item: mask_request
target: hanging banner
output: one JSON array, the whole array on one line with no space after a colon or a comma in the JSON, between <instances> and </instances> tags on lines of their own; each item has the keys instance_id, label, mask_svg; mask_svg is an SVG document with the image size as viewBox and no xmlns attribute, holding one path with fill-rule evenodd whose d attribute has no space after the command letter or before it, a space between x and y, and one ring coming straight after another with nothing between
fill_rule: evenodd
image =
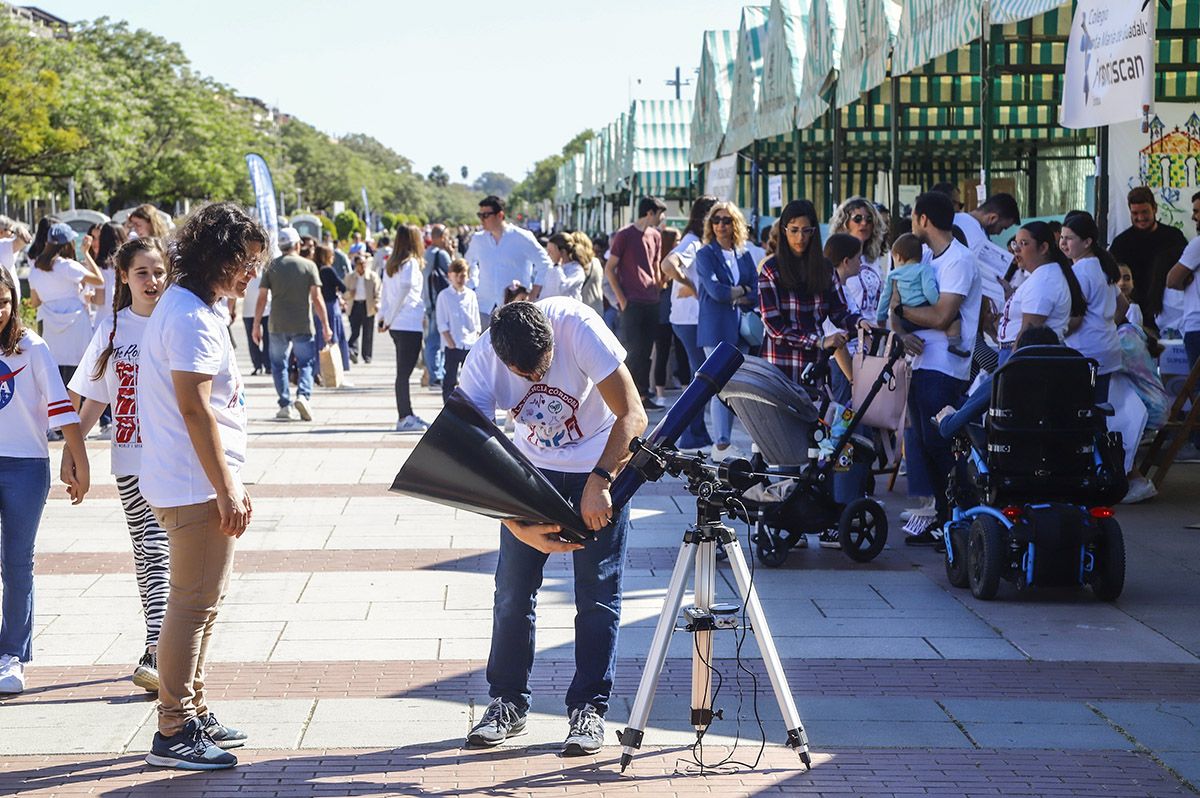
<instances>
[{"instance_id":1,"label":"hanging banner","mask_svg":"<svg viewBox=\"0 0 1200 798\"><path fill-rule=\"evenodd\" d=\"M1100 127L1142 118L1143 106L1153 104L1154 78L1154 41L1156 2L1114 2L1110 0L1079 0L1073 19L1066 57L1061 119L1062 127L1073 129Z\"/></svg>"},{"instance_id":2,"label":"hanging banner","mask_svg":"<svg viewBox=\"0 0 1200 798\"><path fill-rule=\"evenodd\" d=\"M270 171L264 159L259 155L253 153L245 155L251 184L260 223L266 228L270 237L270 250L272 258L279 256L278 239L278 217L274 186Z\"/></svg>"},{"instance_id":3,"label":"hanging banner","mask_svg":"<svg viewBox=\"0 0 1200 798\"><path fill-rule=\"evenodd\" d=\"M783 208L783 177L778 175L773 175L768 177L768 195L770 208Z\"/></svg>"},{"instance_id":4,"label":"hanging banner","mask_svg":"<svg viewBox=\"0 0 1200 798\"><path fill-rule=\"evenodd\" d=\"M1191 198L1200 188L1200 105L1185 103L1159 103L1150 119L1149 130L1143 133L1141 121L1124 123L1110 127L1109 168L1109 229L1111 238L1130 226L1130 220L1126 197L1131 188L1145 186L1151 189L1157 201L1159 222L1180 228L1189 239L1195 235L1195 227L1191 221Z\"/></svg>"},{"instance_id":5,"label":"hanging banner","mask_svg":"<svg viewBox=\"0 0 1200 798\"><path fill-rule=\"evenodd\" d=\"M711 161L706 167L705 178L705 194L713 196L722 201L736 201L736 193L738 172L737 163L738 155L734 153Z\"/></svg>"}]
</instances>

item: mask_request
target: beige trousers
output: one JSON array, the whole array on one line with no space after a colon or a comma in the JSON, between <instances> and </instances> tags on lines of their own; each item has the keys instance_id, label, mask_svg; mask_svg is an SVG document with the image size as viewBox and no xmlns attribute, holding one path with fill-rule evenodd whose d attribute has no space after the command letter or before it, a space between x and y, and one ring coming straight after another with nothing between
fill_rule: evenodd
<instances>
[{"instance_id":1,"label":"beige trousers","mask_svg":"<svg viewBox=\"0 0 1200 798\"><path fill-rule=\"evenodd\" d=\"M156 518L168 534L170 554L170 591L157 650L159 678L158 730L165 736L176 734L189 719L209 713L204 694L205 659L214 624L229 581L236 539L220 532L220 518L216 500L205 503L168 508L153 508Z\"/></svg>"}]
</instances>

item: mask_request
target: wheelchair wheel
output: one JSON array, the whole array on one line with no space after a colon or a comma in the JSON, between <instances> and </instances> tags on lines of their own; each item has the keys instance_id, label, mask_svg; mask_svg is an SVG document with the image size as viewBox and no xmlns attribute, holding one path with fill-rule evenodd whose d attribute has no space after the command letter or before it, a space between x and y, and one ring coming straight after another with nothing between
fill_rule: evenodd
<instances>
[{"instance_id":1,"label":"wheelchair wheel","mask_svg":"<svg viewBox=\"0 0 1200 798\"><path fill-rule=\"evenodd\" d=\"M945 571L949 583L956 588L966 588L969 583L967 563L968 541L968 529L965 523L953 523L948 525L950 540L950 545L947 549L947 558L945 562ZM948 558L952 550L955 558L952 564Z\"/></svg>"},{"instance_id":2,"label":"wheelchair wheel","mask_svg":"<svg viewBox=\"0 0 1200 798\"><path fill-rule=\"evenodd\" d=\"M858 562L869 562L879 554L886 544L888 529L888 521L884 510L875 500L864 497L849 503L841 514L838 527L840 543L844 552L852 559Z\"/></svg>"},{"instance_id":3,"label":"wheelchair wheel","mask_svg":"<svg viewBox=\"0 0 1200 798\"><path fill-rule=\"evenodd\" d=\"M1102 535L1100 548L1097 554L1096 570L1093 578L1092 589L1097 598L1106 601L1115 601L1122 593L1125 577L1125 549L1122 530L1114 518L1098 519Z\"/></svg>"},{"instance_id":4,"label":"wheelchair wheel","mask_svg":"<svg viewBox=\"0 0 1200 798\"><path fill-rule=\"evenodd\" d=\"M787 546L778 541L774 530L760 523L755 539L755 553L759 561L767 567L777 568L783 565L787 558L789 551Z\"/></svg>"},{"instance_id":5,"label":"wheelchair wheel","mask_svg":"<svg viewBox=\"0 0 1200 798\"><path fill-rule=\"evenodd\" d=\"M970 587L973 595L979 600L989 600L995 597L999 587L1004 546L1004 531L999 521L989 515L980 515L974 519L968 533L967 556L967 568Z\"/></svg>"}]
</instances>

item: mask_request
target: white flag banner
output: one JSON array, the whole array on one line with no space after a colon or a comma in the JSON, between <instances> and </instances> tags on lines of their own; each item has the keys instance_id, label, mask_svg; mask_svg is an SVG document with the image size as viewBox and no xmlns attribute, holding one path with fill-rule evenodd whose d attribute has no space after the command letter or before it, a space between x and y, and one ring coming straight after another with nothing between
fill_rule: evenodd
<instances>
[{"instance_id":1,"label":"white flag banner","mask_svg":"<svg viewBox=\"0 0 1200 798\"><path fill-rule=\"evenodd\" d=\"M1061 126L1072 129L1099 127L1141 118L1144 106L1153 104L1154 76L1154 39L1156 3L1143 0L1079 0L1072 23L1066 58L1061 118Z\"/></svg>"},{"instance_id":2,"label":"white flag banner","mask_svg":"<svg viewBox=\"0 0 1200 798\"><path fill-rule=\"evenodd\" d=\"M736 201L738 175L737 152L711 161L706 168L706 176L705 193L723 201Z\"/></svg>"}]
</instances>

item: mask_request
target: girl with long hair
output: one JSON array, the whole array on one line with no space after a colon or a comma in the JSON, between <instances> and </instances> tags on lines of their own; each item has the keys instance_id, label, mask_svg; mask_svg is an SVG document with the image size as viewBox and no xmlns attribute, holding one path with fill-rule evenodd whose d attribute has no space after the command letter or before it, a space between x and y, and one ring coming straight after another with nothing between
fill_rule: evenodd
<instances>
[{"instance_id":1,"label":"girl with long hair","mask_svg":"<svg viewBox=\"0 0 1200 798\"><path fill-rule=\"evenodd\" d=\"M159 210L151 204L145 203L131 210L127 220L130 232L137 237L152 237L164 242L169 232L167 226L162 220Z\"/></svg>"},{"instance_id":2,"label":"girl with long hair","mask_svg":"<svg viewBox=\"0 0 1200 798\"><path fill-rule=\"evenodd\" d=\"M137 405L137 386L143 337L153 311L167 285L166 254L158 238L136 238L118 249L114 262L117 284L110 312L101 321L68 388L83 401L80 411L82 433L86 435L110 405L115 411L115 433L111 435L111 462L133 547L136 579L146 628L144 652L133 673L132 682L147 691L156 692L159 687L156 652L169 590L169 546L167 533L159 523L139 488L142 446ZM70 462L70 450L64 452L64 462Z\"/></svg>"},{"instance_id":3,"label":"girl with long hair","mask_svg":"<svg viewBox=\"0 0 1200 798\"><path fill-rule=\"evenodd\" d=\"M1096 385L1097 402L1106 402L1112 373L1121 368L1121 352L1114 319L1123 314L1124 300L1117 285L1120 279L1119 267L1102 242L1094 218L1088 212L1076 212L1065 218L1060 236L1060 248L1073 263L1072 270L1078 281L1086 306L1084 314L1072 316L1068 323L1067 345L1097 361L1099 367Z\"/></svg>"},{"instance_id":4,"label":"girl with long hair","mask_svg":"<svg viewBox=\"0 0 1200 798\"><path fill-rule=\"evenodd\" d=\"M377 325L381 332L388 331L395 345L396 360L395 393L398 417L396 432L422 432L429 425L413 412L408 381L420 355L425 314L422 290L424 281L422 272L424 248L422 230L414 225L403 225L398 228L394 248L386 263Z\"/></svg>"},{"instance_id":5,"label":"girl with long hair","mask_svg":"<svg viewBox=\"0 0 1200 798\"><path fill-rule=\"evenodd\" d=\"M1032 327L1046 326L1062 338L1071 318L1084 316L1086 305L1079 282L1068 259L1056 244L1053 231L1046 222L1034 221L1026 224L1016 233L1012 247L1024 278L1009 296L1001 313L997 329L997 339L1000 345L1000 364L1006 363L1023 331Z\"/></svg>"}]
</instances>

